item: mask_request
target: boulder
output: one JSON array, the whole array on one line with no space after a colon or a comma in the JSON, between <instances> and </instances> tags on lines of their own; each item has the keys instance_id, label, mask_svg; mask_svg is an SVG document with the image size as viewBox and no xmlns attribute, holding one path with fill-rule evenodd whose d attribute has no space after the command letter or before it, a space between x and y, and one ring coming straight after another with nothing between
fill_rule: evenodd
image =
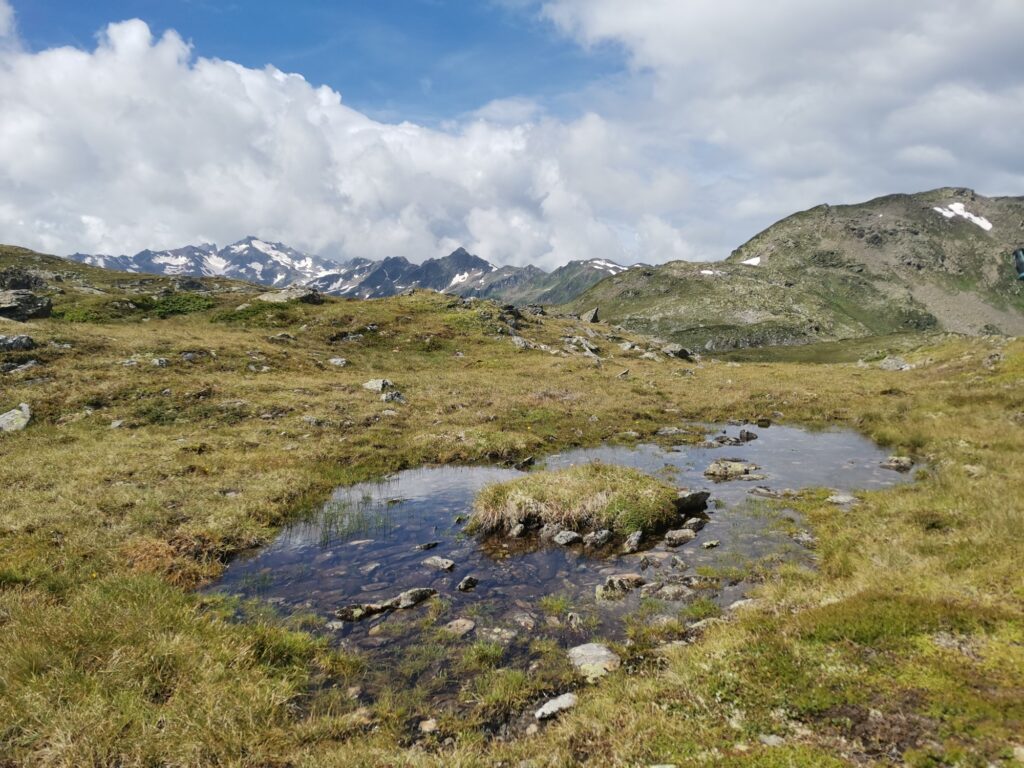
<instances>
[{"instance_id":1,"label":"boulder","mask_svg":"<svg viewBox=\"0 0 1024 768\"><path fill-rule=\"evenodd\" d=\"M643 537L643 531L635 531L628 536L623 544L622 551L627 554L631 554L638 551Z\"/></svg>"},{"instance_id":2,"label":"boulder","mask_svg":"<svg viewBox=\"0 0 1024 768\"><path fill-rule=\"evenodd\" d=\"M588 323L595 323L599 322L599 309L595 307L585 312L580 315L580 321Z\"/></svg>"},{"instance_id":3,"label":"boulder","mask_svg":"<svg viewBox=\"0 0 1024 768\"><path fill-rule=\"evenodd\" d=\"M449 559L437 556L432 556L423 560L423 564L427 567L442 571L451 571L455 566L455 562Z\"/></svg>"},{"instance_id":4,"label":"boulder","mask_svg":"<svg viewBox=\"0 0 1024 768\"><path fill-rule=\"evenodd\" d=\"M578 532L567 530L563 530L555 535L552 540L557 544L564 546L568 546L579 542L582 540L582 536Z\"/></svg>"},{"instance_id":5,"label":"boulder","mask_svg":"<svg viewBox=\"0 0 1024 768\"><path fill-rule=\"evenodd\" d=\"M698 491L692 491L687 489L679 490L677 499L675 503L676 508L681 514L686 513L701 512L707 508L707 503L711 492L702 490Z\"/></svg>"},{"instance_id":6,"label":"boulder","mask_svg":"<svg viewBox=\"0 0 1024 768\"><path fill-rule=\"evenodd\" d=\"M588 643L568 649L568 658L576 670L586 678L588 682L593 682L619 667L621 663L620 657L604 645L596 643Z\"/></svg>"},{"instance_id":7,"label":"boulder","mask_svg":"<svg viewBox=\"0 0 1024 768\"><path fill-rule=\"evenodd\" d=\"M363 388L371 391L382 392L392 389L395 385L390 380L384 379L374 379L364 383Z\"/></svg>"},{"instance_id":8,"label":"boulder","mask_svg":"<svg viewBox=\"0 0 1024 768\"><path fill-rule=\"evenodd\" d=\"M32 338L26 335L4 336L0 334L0 352L25 351L29 351L36 348L36 344Z\"/></svg>"},{"instance_id":9,"label":"boulder","mask_svg":"<svg viewBox=\"0 0 1024 768\"><path fill-rule=\"evenodd\" d=\"M736 459L722 459L714 461L704 472L704 475L715 480L730 480L749 475L755 470L759 468L757 465Z\"/></svg>"},{"instance_id":10,"label":"boulder","mask_svg":"<svg viewBox=\"0 0 1024 768\"><path fill-rule=\"evenodd\" d=\"M576 695L572 693L567 693L548 701L535 712L535 719L539 721L548 720L577 705L578 700Z\"/></svg>"},{"instance_id":11,"label":"boulder","mask_svg":"<svg viewBox=\"0 0 1024 768\"><path fill-rule=\"evenodd\" d=\"M697 535L695 531L688 528L668 531L665 535L664 542L668 547L677 547L694 540Z\"/></svg>"},{"instance_id":12,"label":"boulder","mask_svg":"<svg viewBox=\"0 0 1024 768\"><path fill-rule=\"evenodd\" d=\"M661 351L664 355L688 361L692 361L695 353L679 344L671 343L662 347Z\"/></svg>"},{"instance_id":13,"label":"boulder","mask_svg":"<svg viewBox=\"0 0 1024 768\"><path fill-rule=\"evenodd\" d=\"M907 472L914 466L914 462L912 458L905 456L894 456L889 457L882 463L881 467L901 472Z\"/></svg>"},{"instance_id":14,"label":"boulder","mask_svg":"<svg viewBox=\"0 0 1024 768\"><path fill-rule=\"evenodd\" d=\"M28 404L22 403L17 408L0 415L0 432L14 432L24 430L30 422L32 416L30 408Z\"/></svg>"},{"instance_id":15,"label":"boulder","mask_svg":"<svg viewBox=\"0 0 1024 768\"><path fill-rule=\"evenodd\" d=\"M35 318L49 317L52 310L52 301L46 297L39 296L27 290L9 290L0 292L0 317L22 322Z\"/></svg>"},{"instance_id":16,"label":"boulder","mask_svg":"<svg viewBox=\"0 0 1024 768\"><path fill-rule=\"evenodd\" d=\"M299 286L291 286L282 290L263 293L256 297L256 300L269 303L285 303L294 301L309 304L320 304L324 301L322 294L314 288Z\"/></svg>"}]
</instances>

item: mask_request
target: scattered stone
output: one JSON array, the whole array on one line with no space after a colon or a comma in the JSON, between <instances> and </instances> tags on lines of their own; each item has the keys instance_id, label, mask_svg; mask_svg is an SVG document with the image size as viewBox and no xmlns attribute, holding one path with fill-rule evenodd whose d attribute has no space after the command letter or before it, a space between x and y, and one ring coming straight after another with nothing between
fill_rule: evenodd
<instances>
[{"instance_id":1,"label":"scattered stone","mask_svg":"<svg viewBox=\"0 0 1024 768\"><path fill-rule=\"evenodd\" d=\"M402 393L395 391L388 391L381 394L380 399L383 402L394 402L404 404L406 401Z\"/></svg>"},{"instance_id":2,"label":"scattered stone","mask_svg":"<svg viewBox=\"0 0 1024 768\"><path fill-rule=\"evenodd\" d=\"M25 351L30 351L36 348L36 343L29 335L23 335L7 336L0 335L0 352Z\"/></svg>"},{"instance_id":3,"label":"scattered stone","mask_svg":"<svg viewBox=\"0 0 1024 768\"><path fill-rule=\"evenodd\" d=\"M110 429L117 429L121 428L124 424L124 420L112 420L109 426Z\"/></svg>"},{"instance_id":4,"label":"scattered stone","mask_svg":"<svg viewBox=\"0 0 1024 768\"><path fill-rule=\"evenodd\" d=\"M437 547L441 543L436 541L430 541L415 546L413 550L420 551L427 551Z\"/></svg>"},{"instance_id":5,"label":"scattered stone","mask_svg":"<svg viewBox=\"0 0 1024 768\"><path fill-rule=\"evenodd\" d=\"M711 492L702 490L698 491L692 491L684 489L679 492L675 505L677 510L681 513L696 512L700 512L706 509L708 500Z\"/></svg>"},{"instance_id":6,"label":"scattered stone","mask_svg":"<svg viewBox=\"0 0 1024 768\"><path fill-rule=\"evenodd\" d=\"M739 440L745 443L753 441L758 439L758 435L756 433L749 431L745 429L741 429L739 433Z\"/></svg>"},{"instance_id":7,"label":"scattered stone","mask_svg":"<svg viewBox=\"0 0 1024 768\"><path fill-rule=\"evenodd\" d=\"M418 726L419 730L422 734L430 734L435 733L438 729L438 724L436 720L431 718L419 722Z\"/></svg>"},{"instance_id":8,"label":"scattered stone","mask_svg":"<svg viewBox=\"0 0 1024 768\"><path fill-rule=\"evenodd\" d=\"M662 347L661 351L664 355L688 361L692 361L695 353L679 344L671 343Z\"/></svg>"},{"instance_id":9,"label":"scattered stone","mask_svg":"<svg viewBox=\"0 0 1024 768\"><path fill-rule=\"evenodd\" d=\"M657 595L659 599L670 601L683 601L689 599L695 592L684 584L672 583L663 584Z\"/></svg>"},{"instance_id":10,"label":"scattered stone","mask_svg":"<svg viewBox=\"0 0 1024 768\"><path fill-rule=\"evenodd\" d=\"M844 493L837 493L829 496L826 500L829 503L836 505L843 506L856 504L858 500L855 496Z\"/></svg>"},{"instance_id":11,"label":"scattered stone","mask_svg":"<svg viewBox=\"0 0 1024 768\"><path fill-rule=\"evenodd\" d=\"M702 546L705 549L710 549L717 548L720 544L720 540L710 540L703 543Z\"/></svg>"},{"instance_id":12,"label":"scattered stone","mask_svg":"<svg viewBox=\"0 0 1024 768\"><path fill-rule=\"evenodd\" d=\"M638 551L643 537L643 531L636 531L628 535L623 544L622 551L626 554L631 554Z\"/></svg>"},{"instance_id":13,"label":"scattered stone","mask_svg":"<svg viewBox=\"0 0 1024 768\"><path fill-rule=\"evenodd\" d=\"M694 540L697 536L695 531L687 528L669 531L665 534L664 543L670 547L678 547Z\"/></svg>"},{"instance_id":14,"label":"scattered stone","mask_svg":"<svg viewBox=\"0 0 1024 768\"><path fill-rule=\"evenodd\" d=\"M328 364L337 367L344 367L348 365L347 359L343 358L336 357L328 359Z\"/></svg>"},{"instance_id":15,"label":"scattered stone","mask_svg":"<svg viewBox=\"0 0 1024 768\"><path fill-rule=\"evenodd\" d=\"M567 530L563 530L555 535L552 540L557 544L563 546L567 546L578 543L582 540L582 536L578 532Z\"/></svg>"},{"instance_id":16,"label":"scattered stone","mask_svg":"<svg viewBox=\"0 0 1024 768\"><path fill-rule=\"evenodd\" d=\"M24 322L30 319L50 317L52 309L52 303L49 298L36 295L28 290L6 290L0 292L0 317L20 322Z\"/></svg>"},{"instance_id":17,"label":"scattered stone","mask_svg":"<svg viewBox=\"0 0 1024 768\"><path fill-rule=\"evenodd\" d=\"M686 570L689 566L679 556L673 555L670 560L670 565L674 568L682 570Z\"/></svg>"},{"instance_id":18,"label":"scattered stone","mask_svg":"<svg viewBox=\"0 0 1024 768\"><path fill-rule=\"evenodd\" d=\"M532 344L524 338L518 335L512 335L510 339L514 346L520 349L529 349L534 348Z\"/></svg>"},{"instance_id":19,"label":"scattered stone","mask_svg":"<svg viewBox=\"0 0 1024 768\"><path fill-rule=\"evenodd\" d=\"M543 540L549 540L554 539L554 537L564 529L560 524L554 523L545 523L540 529L538 533L539 537Z\"/></svg>"},{"instance_id":20,"label":"scattered stone","mask_svg":"<svg viewBox=\"0 0 1024 768\"><path fill-rule=\"evenodd\" d=\"M782 737L772 734L761 734L759 737L759 741L764 745L770 747L779 747L784 745L785 741Z\"/></svg>"},{"instance_id":21,"label":"scattered stone","mask_svg":"<svg viewBox=\"0 0 1024 768\"><path fill-rule=\"evenodd\" d=\"M526 528L523 523L517 523L509 532L509 536L512 538L520 538L525 534Z\"/></svg>"},{"instance_id":22,"label":"scattered stone","mask_svg":"<svg viewBox=\"0 0 1024 768\"><path fill-rule=\"evenodd\" d=\"M548 701L534 713L536 720L541 721L550 719L576 706L578 699L576 695L572 693L567 693Z\"/></svg>"},{"instance_id":23,"label":"scattered stone","mask_svg":"<svg viewBox=\"0 0 1024 768\"><path fill-rule=\"evenodd\" d=\"M583 628L584 624L583 618L577 613L571 612L566 615L566 621L570 628L575 631L579 631Z\"/></svg>"},{"instance_id":24,"label":"scattered stone","mask_svg":"<svg viewBox=\"0 0 1024 768\"><path fill-rule=\"evenodd\" d=\"M397 609L409 609L437 594L436 589L426 588L414 588L401 593L397 596L381 603L369 603L355 604L339 609L336 613L337 618L347 621L357 621L378 614Z\"/></svg>"},{"instance_id":25,"label":"scattered stone","mask_svg":"<svg viewBox=\"0 0 1024 768\"><path fill-rule=\"evenodd\" d=\"M282 290L263 293L256 297L256 300L269 303L285 303L293 301L310 304L319 304L323 303L323 297L318 290L309 287L297 286L291 286Z\"/></svg>"},{"instance_id":26,"label":"scattered stone","mask_svg":"<svg viewBox=\"0 0 1024 768\"><path fill-rule=\"evenodd\" d=\"M451 571L455 566L455 562L449 559L437 556L432 556L423 560L423 565L442 571Z\"/></svg>"},{"instance_id":27,"label":"scattered stone","mask_svg":"<svg viewBox=\"0 0 1024 768\"><path fill-rule=\"evenodd\" d=\"M468 575L461 580L457 586L458 591L465 592L472 591L479 583L478 579L470 575Z\"/></svg>"},{"instance_id":28,"label":"scattered stone","mask_svg":"<svg viewBox=\"0 0 1024 768\"><path fill-rule=\"evenodd\" d=\"M569 660L579 673L583 675L589 682L593 682L619 667L621 663L621 658L606 646L596 643L589 643L569 649L568 654Z\"/></svg>"},{"instance_id":29,"label":"scattered stone","mask_svg":"<svg viewBox=\"0 0 1024 768\"><path fill-rule=\"evenodd\" d=\"M371 391L382 392L392 389L395 385L390 380L384 379L374 379L363 383L363 388Z\"/></svg>"},{"instance_id":30,"label":"scattered stone","mask_svg":"<svg viewBox=\"0 0 1024 768\"><path fill-rule=\"evenodd\" d=\"M688 529L697 532L703 529L707 522L705 519L696 517L688 518L683 524L683 529Z\"/></svg>"},{"instance_id":31,"label":"scattered stone","mask_svg":"<svg viewBox=\"0 0 1024 768\"><path fill-rule=\"evenodd\" d=\"M912 370L914 366L901 357L895 356L887 356L877 365L881 370L888 371L907 371Z\"/></svg>"},{"instance_id":32,"label":"scattered stone","mask_svg":"<svg viewBox=\"0 0 1024 768\"><path fill-rule=\"evenodd\" d=\"M289 343L295 341L295 337L291 334L286 332L280 332L280 333L269 336L267 340L274 343Z\"/></svg>"},{"instance_id":33,"label":"scattered stone","mask_svg":"<svg viewBox=\"0 0 1024 768\"><path fill-rule=\"evenodd\" d=\"M655 432L656 436L663 437L675 436L685 434L685 430L677 427L662 427Z\"/></svg>"},{"instance_id":34,"label":"scattered stone","mask_svg":"<svg viewBox=\"0 0 1024 768\"><path fill-rule=\"evenodd\" d=\"M641 575L633 573L610 575L608 576L604 585L606 589L623 592L641 587L647 582Z\"/></svg>"},{"instance_id":35,"label":"scattered stone","mask_svg":"<svg viewBox=\"0 0 1024 768\"><path fill-rule=\"evenodd\" d=\"M905 456L894 456L889 457L880 465L884 468L901 472L908 472L914 466L914 462L912 458Z\"/></svg>"},{"instance_id":36,"label":"scattered stone","mask_svg":"<svg viewBox=\"0 0 1024 768\"><path fill-rule=\"evenodd\" d=\"M765 417L758 417L755 422L758 427L763 429L770 428L772 424L772 419Z\"/></svg>"},{"instance_id":37,"label":"scattered stone","mask_svg":"<svg viewBox=\"0 0 1024 768\"><path fill-rule=\"evenodd\" d=\"M462 618L458 618L445 625L445 629L458 637L463 637L474 630L476 625L473 620Z\"/></svg>"},{"instance_id":38,"label":"scattered stone","mask_svg":"<svg viewBox=\"0 0 1024 768\"><path fill-rule=\"evenodd\" d=\"M516 631L505 628L495 627L482 630L477 634L483 637L483 639L498 643L502 645L508 645L517 637Z\"/></svg>"},{"instance_id":39,"label":"scattered stone","mask_svg":"<svg viewBox=\"0 0 1024 768\"><path fill-rule=\"evenodd\" d=\"M759 602L755 599L747 598L735 601L726 608L727 611L732 612L756 607Z\"/></svg>"},{"instance_id":40,"label":"scattered stone","mask_svg":"<svg viewBox=\"0 0 1024 768\"><path fill-rule=\"evenodd\" d=\"M599 308L595 307L594 308L580 315L580 321L587 323L595 323L599 322Z\"/></svg>"},{"instance_id":41,"label":"scattered stone","mask_svg":"<svg viewBox=\"0 0 1024 768\"><path fill-rule=\"evenodd\" d=\"M345 622L338 620L332 620L325 623L325 628L333 632L340 631L345 628ZM358 695L354 697L350 695L350 698L356 698Z\"/></svg>"},{"instance_id":42,"label":"scattered stone","mask_svg":"<svg viewBox=\"0 0 1024 768\"><path fill-rule=\"evenodd\" d=\"M22 403L17 408L0 415L0 432L14 432L24 430L28 425L32 416L30 408L28 404Z\"/></svg>"},{"instance_id":43,"label":"scattered stone","mask_svg":"<svg viewBox=\"0 0 1024 768\"><path fill-rule=\"evenodd\" d=\"M590 532L583 537L583 542L586 547L601 547L608 543L612 537L612 532L606 529Z\"/></svg>"},{"instance_id":44,"label":"scattered stone","mask_svg":"<svg viewBox=\"0 0 1024 768\"><path fill-rule=\"evenodd\" d=\"M150 363L155 367L168 367L169 363L168 359L164 358L153 358Z\"/></svg>"},{"instance_id":45,"label":"scattered stone","mask_svg":"<svg viewBox=\"0 0 1024 768\"><path fill-rule=\"evenodd\" d=\"M414 588L401 593L396 599L398 609L407 609L413 607L437 594L437 590L430 588Z\"/></svg>"},{"instance_id":46,"label":"scattered stone","mask_svg":"<svg viewBox=\"0 0 1024 768\"><path fill-rule=\"evenodd\" d=\"M737 459L720 459L715 461L704 471L704 475L710 478L721 481L736 479L745 476L750 476L755 470L760 468L757 465Z\"/></svg>"}]
</instances>

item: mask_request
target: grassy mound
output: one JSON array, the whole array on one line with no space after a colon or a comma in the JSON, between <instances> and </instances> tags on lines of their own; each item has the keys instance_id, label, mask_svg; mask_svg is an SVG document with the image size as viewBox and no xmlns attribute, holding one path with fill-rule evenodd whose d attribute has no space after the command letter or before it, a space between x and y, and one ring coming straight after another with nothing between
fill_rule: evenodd
<instances>
[{"instance_id":1,"label":"grassy mound","mask_svg":"<svg viewBox=\"0 0 1024 768\"><path fill-rule=\"evenodd\" d=\"M524 477L486 487L477 495L469 530L487 532L509 530L519 523L529 524L558 524L571 530L591 530L608 529L623 535L642 529L648 530L666 526L676 518L676 489L636 469L599 463L592 463L555 471L536 472Z\"/></svg>"}]
</instances>

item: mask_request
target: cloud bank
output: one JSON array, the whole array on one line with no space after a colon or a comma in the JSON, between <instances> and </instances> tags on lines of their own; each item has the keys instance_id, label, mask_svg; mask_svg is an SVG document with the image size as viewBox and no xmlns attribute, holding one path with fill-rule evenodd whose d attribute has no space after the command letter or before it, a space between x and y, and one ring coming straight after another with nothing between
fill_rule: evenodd
<instances>
[{"instance_id":1,"label":"cloud bank","mask_svg":"<svg viewBox=\"0 0 1024 768\"><path fill-rule=\"evenodd\" d=\"M720 258L758 229L794 210L815 204L962 183L989 193L1020 193L1024 179L1024 148L1018 138L1024 119L1024 6L1015 0L946 0L902 5L871 0L852 6L796 0L768 4L749 0L637 0L626 14L617 0L557 0L532 8L581 45L621 45L631 64L628 74L576 96L583 109L573 118L554 118L527 97L502 98L439 128L378 122L347 106L339 93L270 67L259 70L196 55L175 31L156 38L141 20L113 23L101 33L93 50L62 48L31 52L18 45L11 6L0 2L0 240L61 254L76 251L118 253L204 241L226 242L251 232L332 257L437 256L461 244L497 263L555 265L575 258L658 261L680 258Z\"/></svg>"}]
</instances>

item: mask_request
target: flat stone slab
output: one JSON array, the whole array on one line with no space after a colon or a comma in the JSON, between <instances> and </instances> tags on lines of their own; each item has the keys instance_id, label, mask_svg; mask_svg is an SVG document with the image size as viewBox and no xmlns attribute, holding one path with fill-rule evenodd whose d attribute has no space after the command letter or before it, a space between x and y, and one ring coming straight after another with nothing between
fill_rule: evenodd
<instances>
[{"instance_id":1,"label":"flat stone slab","mask_svg":"<svg viewBox=\"0 0 1024 768\"><path fill-rule=\"evenodd\" d=\"M588 682L593 682L619 667L621 663L620 657L604 645L596 643L589 643L569 649L567 653L570 661L578 672L584 676Z\"/></svg>"}]
</instances>

